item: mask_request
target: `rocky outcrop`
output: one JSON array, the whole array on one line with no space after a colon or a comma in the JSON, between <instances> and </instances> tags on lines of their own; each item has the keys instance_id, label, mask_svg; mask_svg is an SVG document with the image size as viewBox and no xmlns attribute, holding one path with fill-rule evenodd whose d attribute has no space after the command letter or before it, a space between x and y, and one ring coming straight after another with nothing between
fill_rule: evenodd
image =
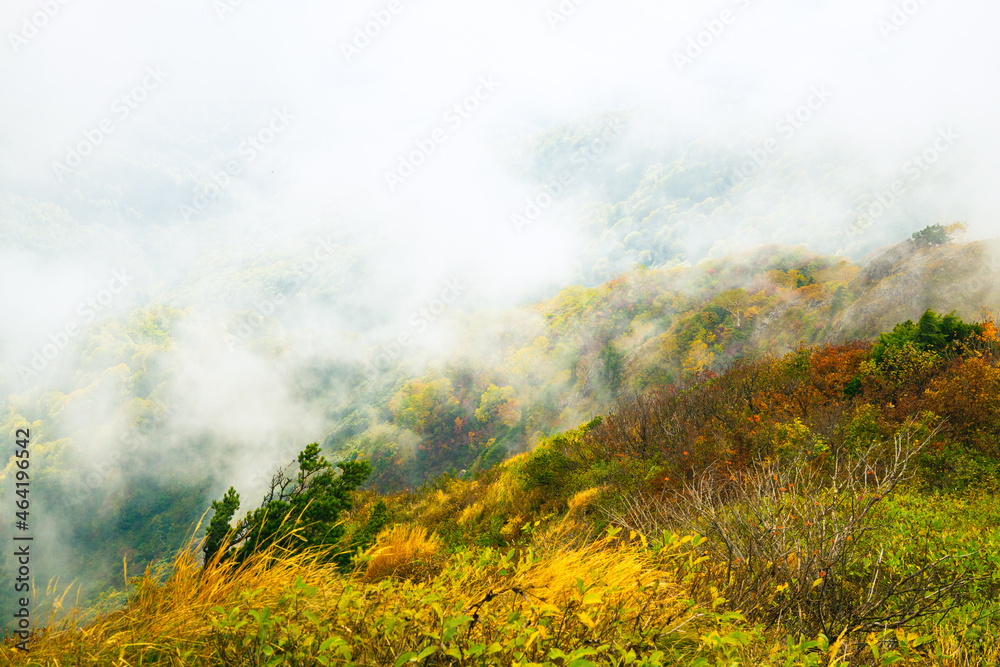
<instances>
[{"instance_id":1,"label":"rocky outcrop","mask_svg":"<svg viewBox=\"0 0 1000 667\"><path fill-rule=\"evenodd\" d=\"M896 273L896 269L899 264L913 255L917 248L916 244L909 239L901 243L881 249L861 260L864 267L855 279L851 282L850 287L852 291L856 292L869 287Z\"/></svg>"},{"instance_id":2,"label":"rocky outcrop","mask_svg":"<svg viewBox=\"0 0 1000 667\"><path fill-rule=\"evenodd\" d=\"M838 315L830 333L831 339L873 336L906 319L916 320L927 308L942 312L957 311L965 319L975 319L983 307L1000 308L1000 242L994 240L962 244L947 244L931 247L921 247L909 240L890 247L871 259L847 288L856 299L851 306Z\"/></svg>"}]
</instances>

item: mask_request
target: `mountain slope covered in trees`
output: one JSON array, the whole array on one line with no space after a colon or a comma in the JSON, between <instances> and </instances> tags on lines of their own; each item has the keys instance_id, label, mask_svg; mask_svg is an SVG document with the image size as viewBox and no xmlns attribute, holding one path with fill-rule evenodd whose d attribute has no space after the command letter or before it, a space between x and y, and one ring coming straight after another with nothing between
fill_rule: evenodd
<instances>
[{"instance_id":1,"label":"mountain slope covered in trees","mask_svg":"<svg viewBox=\"0 0 1000 667\"><path fill-rule=\"evenodd\" d=\"M367 460L373 468L368 484L384 493L415 488L448 473L470 481L512 455L529 451L550 437L613 411L622 400L687 386L740 360L765 353L781 354L804 345L871 339L904 319L917 320L927 308L976 320L982 308L998 308L997 242L927 244L915 238L885 250L866 264L775 246L690 267L660 270L639 267L603 285L570 287L541 302L501 312L456 313L449 319L450 351L422 357L401 355L385 368L372 369L366 359L313 356L304 363L293 343L306 339L301 332L265 330L230 354L247 368L268 367L293 393L264 397L275 404L301 406L281 417L301 424L299 440L272 454L270 466L256 457L244 462L246 438L256 438L253 412L267 414L268 404L246 403L248 396L212 395L209 405L193 405L180 400L193 382L211 381L196 372L201 361L179 358L189 311L165 306L148 307L98 322L67 352L78 370L43 393L28 390L8 396L3 428L12 433L32 415L33 467L39 477L34 504L48 534L59 534L65 548L44 553L36 560L39 582L59 573L63 582L78 579L88 596L118 584L123 558L136 569L168 557L184 543L192 526L229 485L236 484L246 499L262 493L278 462L289 460L303 441L319 440L330 460ZM248 420L223 431L202 426L232 410Z\"/></svg>"},{"instance_id":2,"label":"mountain slope covered in trees","mask_svg":"<svg viewBox=\"0 0 1000 667\"><path fill-rule=\"evenodd\" d=\"M290 530L247 557L210 560L202 569L186 548L168 569L133 579L125 605L102 614L57 621L34 639L36 660L124 660L131 664L375 664L704 665L995 664L1000 621L996 498L1000 493L1000 343L995 320L968 321L927 311L870 340L802 347L782 355L740 359L724 370L623 400L614 411L572 430L545 438L533 449L468 479L445 475L415 491L390 495L358 490L336 519L337 544L304 548L296 533L332 525L288 518ZM315 448L300 455L303 472L312 474ZM24 660L9 645L1 650L18 665Z\"/></svg>"}]
</instances>

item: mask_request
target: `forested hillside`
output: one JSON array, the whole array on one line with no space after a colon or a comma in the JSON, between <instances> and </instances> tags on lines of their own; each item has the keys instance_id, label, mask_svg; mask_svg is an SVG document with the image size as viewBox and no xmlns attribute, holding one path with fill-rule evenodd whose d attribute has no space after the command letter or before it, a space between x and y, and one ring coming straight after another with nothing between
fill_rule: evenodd
<instances>
[{"instance_id":1,"label":"forested hillside","mask_svg":"<svg viewBox=\"0 0 1000 667\"><path fill-rule=\"evenodd\" d=\"M908 180L899 184L898 205L878 215L876 226L866 214L875 197L861 185L871 180L856 179L852 153L823 146L821 159L804 158L782 142L762 160L753 157L764 138L750 134L738 138L733 145L717 146L708 141L683 139L664 121L630 113L604 113L549 129L511 149L511 171L537 189L508 220L526 238L541 230L556 229L584 239L573 258L575 278L589 284L602 283L638 264L657 269L696 264L705 259L720 258L778 239L790 246L806 246L820 253L859 258L897 241L936 204L927 197L937 177L928 174L924 186Z\"/></svg>"},{"instance_id":2,"label":"forested hillside","mask_svg":"<svg viewBox=\"0 0 1000 667\"><path fill-rule=\"evenodd\" d=\"M0 15L9 51L0 61L0 432L8 442L0 478L0 665L33 667L598 666L768 667L999 664L1000 519L1000 300L999 97L987 74L1000 63L1000 3L753 2L368 0L96 2L3 0Z\"/></svg>"},{"instance_id":3,"label":"forested hillside","mask_svg":"<svg viewBox=\"0 0 1000 667\"><path fill-rule=\"evenodd\" d=\"M971 322L928 310L871 340L801 347L784 355L741 359L724 369L623 399L607 416L542 440L537 447L467 479L445 474L415 491L384 496L372 490L343 495L368 469L346 466L336 479L314 444L299 455L296 477L277 476L260 507L237 524L232 548L221 537L234 508L230 496L214 505L213 540L203 569L190 550L181 550L171 567L133 578L124 607L55 623L35 640L35 660L121 660L131 664L290 664L789 665L984 665L996 663L1000 626L997 497L1000 492L1000 341L994 319ZM268 510L296 508L283 522L268 518ZM314 504L333 511L323 519L303 513ZM10 646L0 650L20 665Z\"/></svg>"},{"instance_id":4,"label":"forested hillside","mask_svg":"<svg viewBox=\"0 0 1000 667\"><path fill-rule=\"evenodd\" d=\"M214 498L232 482L246 495L261 493L277 466L293 456L294 440L285 449L247 458L246 444L268 433L254 432L254 422L281 406L302 405L326 416L323 422L305 418L306 407L280 413L284 420L300 420L298 442L317 439L331 459L370 461L369 487L385 492L413 489L446 473L471 480L510 456L531 450L548 437L610 412L623 400L680 388L759 354L782 354L801 345L867 340L901 320L916 319L928 308L974 320L983 308L998 308L996 242L949 242L945 229L931 242L917 237L883 250L864 265L778 245L685 268L657 270L640 266L602 285L565 288L548 300L501 312L450 313L450 350L429 356L397 355L387 365L378 360L382 345L358 359L300 356L302 333L275 329L261 330L226 353L222 335L216 343L218 358L247 366L267 362L295 393L261 397L275 404L245 402L249 397L209 391L212 382L204 368L232 369L178 353L193 311L164 305L140 309L100 322L69 351L78 370L55 383L64 389L11 394L3 418L5 432L14 433L27 413L33 415L33 465L38 475L36 508L48 534L60 534L63 547L41 555L39 582L58 571L64 584L77 578L86 597L119 583L122 559L138 568L172 555ZM203 397L198 403L183 400L187 391ZM237 411L218 426L217 414ZM267 282L256 266L249 273Z\"/></svg>"},{"instance_id":5,"label":"forested hillside","mask_svg":"<svg viewBox=\"0 0 1000 667\"><path fill-rule=\"evenodd\" d=\"M512 453L525 451L542 437L608 411L620 398L638 395L651 388L682 386L696 374L719 371L737 359L763 353L781 354L800 345L871 338L895 323L933 309L969 318L1000 304L996 281L998 246L995 242L924 244L913 238L884 251L863 268L843 259L819 256L797 249L770 247L689 268L658 271L639 268L595 288L567 288L552 299L492 318L480 315L467 321L458 349L474 352L442 359L414 379L405 367L379 376L369 387L383 391L383 411L371 410L379 395L345 416L324 444L332 451L354 451L373 462L375 484L385 490L407 487L444 471L480 470Z\"/></svg>"}]
</instances>

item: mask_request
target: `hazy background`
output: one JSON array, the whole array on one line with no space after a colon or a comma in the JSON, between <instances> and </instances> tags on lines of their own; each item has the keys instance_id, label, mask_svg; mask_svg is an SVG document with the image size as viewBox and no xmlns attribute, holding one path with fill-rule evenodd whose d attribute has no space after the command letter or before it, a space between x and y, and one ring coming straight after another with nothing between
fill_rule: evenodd
<instances>
[{"instance_id":1,"label":"hazy background","mask_svg":"<svg viewBox=\"0 0 1000 667\"><path fill-rule=\"evenodd\" d=\"M960 140L923 176L915 194L931 205L925 217L967 220L976 234L988 233L994 212L998 48L989 31L1000 10L988 3L790 2L513 2L489 5L399 0L399 12L349 63L342 50L386 3L270 3L257 0L151 2L138 6L112 2L66 2L26 44L10 43L46 3L10 0L0 18L8 42L0 57L5 100L0 109L0 192L3 249L4 311L19 314L2 325L6 345L30 344L64 321L67 308L94 292L125 260L136 277L125 298L150 299L199 274L202 283L212 281L201 258L224 247L235 261L272 246L332 233L365 240L358 262L376 319L392 318L392 309L429 292L455 270L474 282L479 296L505 306L546 285L572 281L577 239L572 224L560 225L557 209L519 235L509 218L537 188L522 177L518 147L542 130L607 110L626 114L627 128L610 159L614 167L631 164L629 150L691 145L732 152L734 165L770 136L779 139L781 155L798 159L797 169L852 186L841 201L810 201L812 191L765 193L816 211L828 229L852 219L859 193L877 192L902 175L905 160L931 146L940 128L952 127ZM384 175L436 127L446 128L447 141L393 193ZM52 167L106 117L115 130L60 184ZM474 91L483 75L500 82L496 92L457 129L441 120L445 111ZM774 128L781 118L804 103L817 85L833 96L788 140ZM735 19L680 73L674 57L725 10ZM235 158L244 169L206 208L185 220L181 212ZM242 141L266 128L276 109L286 109L294 120L250 161L239 153ZM746 242L801 241L824 235L823 252L858 250L845 240L838 246L824 229L796 229L793 219L777 238L739 239ZM141 83L148 67L166 74L123 119L119 98ZM904 4L918 10L886 38L878 25ZM573 13L551 26L560 7Z\"/></svg>"},{"instance_id":2,"label":"hazy background","mask_svg":"<svg viewBox=\"0 0 1000 667\"><path fill-rule=\"evenodd\" d=\"M406 359L449 350L455 339L449 323L461 314L520 305L577 282L595 284L640 261L656 267L690 263L764 243L785 243L858 259L929 224L965 221L972 239L996 235L1000 48L995 33L1000 7L984 0L937 2L744 0L724 2L604 0L474 3L451 0L399 0L387 25L373 29L373 12L385 22L388 2L153 0L144 3L4 0L0 19L0 385L10 412L30 421L59 413L59 422L40 425L64 466L120 468L124 449L146 453L134 468L166 481L224 457L243 493L259 487L265 471L329 430L327 408L291 380L315 365L372 361L402 332L413 335ZM119 324L136 307L177 309L170 341L133 340ZM561 166L572 171L572 184L525 227L514 222ZM394 189L385 177L440 127L446 140ZM158 349L155 391L119 365L147 354ZM674 250L643 256L644 237L627 238L640 210L644 228ZM899 179L902 192L872 221L859 224L872 202ZM560 132L599 136L610 121L618 128L602 143L559 145ZM746 180L731 175L766 144L777 147ZM154 442L122 437L139 419L159 423ZM25 373L35 355L64 339L67 345L36 373ZM466 118L445 114L479 90L481 98ZM448 290L456 297L443 312L420 315ZM59 167L82 142L87 153L69 173ZM906 162L927 150L937 159L924 170ZM102 491L113 498L117 473L100 473ZM815 107L793 126L784 118L812 100ZM325 400L355 389L346 382L323 388ZM40 529L59 535L58 520L50 518ZM241 169L237 176L219 176L233 160ZM251 151L249 136L270 142ZM355 42L368 25L374 36Z\"/></svg>"}]
</instances>

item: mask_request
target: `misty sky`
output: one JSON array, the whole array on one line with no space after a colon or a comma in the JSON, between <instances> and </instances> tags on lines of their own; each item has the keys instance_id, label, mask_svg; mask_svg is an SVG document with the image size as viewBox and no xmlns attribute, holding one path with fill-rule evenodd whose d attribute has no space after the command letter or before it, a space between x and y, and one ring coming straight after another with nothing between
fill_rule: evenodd
<instances>
[{"instance_id":1,"label":"misty sky","mask_svg":"<svg viewBox=\"0 0 1000 667\"><path fill-rule=\"evenodd\" d=\"M4 262L4 304L22 308L43 301L62 309L60 295L104 281L126 246L139 246L157 280L176 281L207 246L242 237L248 229L280 229L283 236L325 230L388 230L370 260L407 278L396 286L430 283L460 267L482 281L485 293L505 293L564 276L572 259L574 238L539 225L520 235L508 219L532 191L509 166L507 147L547 128L601 111L628 110L660 122L659 126L631 125L631 142L662 133L725 146L776 137L791 151L818 154L832 146L851 151L874 192L898 177L907 158L932 146L939 129L952 127L959 140L935 169L941 208L987 235L993 222L999 47L991 31L1000 10L990 2L792 2L745 0L722 2L510 2L485 4L438 1L273 3L260 0L160 0L146 3L6 0L0 15L5 38L0 63L4 100L0 108L0 211ZM18 240L6 233L12 219L28 224L37 219L56 230L51 247L18 254ZM829 96L788 142L776 128L783 117L808 102L818 86ZM392 192L385 176L430 137L435 151ZM222 193L190 216L198 195L221 175ZM79 231L81 225L108 228L105 239ZM453 110L479 92L473 112ZM82 142L79 167L63 169ZM239 176L225 175L226 164L237 164Z\"/></svg>"},{"instance_id":2,"label":"misty sky","mask_svg":"<svg viewBox=\"0 0 1000 667\"><path fill-rule=\"evenodd\" d=\"M859 193L879 196L902 180L928 223L966 221L974 238L995 235L1000 46L995 35L1000 6L984 1L739 0L709 3L593 0L476 2L417 0L279 3L262 0L152 0L140 3L73 0L5 0L0 11L0 82L0 283L2 386L20 392L14 368L69 324L81 325L152 302L191 309L187 329L179 334L179 387L203 387L211 375L231 377L225 401L196 403L207 421L237 404L264 422L291 409L283 395L246 390L276 384L259 360L217 356L232 329L216 315L261 298L232 292L232 277L247 275L261 257L286 263L290 272L320 281L333 302L350 292L364 301L335 309L286 308L281 314L315 330L375 333L364 343L333 337L335 353L347 356L406 327L412 312L434 300L456 278L466 287L454 308L505 307L545 296L577 278L575 263L581 243L575 209L562 201L525 230L510 221L539 190L522 161L539 132L610 112L628 120L602 166L625 170L637 154L663 145L729 152L738 166L763 149L801 166L805 181L835 183L834 192L746 190L744 197L762 214L784 207L811 213L808 225L795 217L762 232L685 241L716 254L757 243L803 243L820 252L849 252L835 226L857 218ZM874 221L868 232L880 242L899 239ZM110 290L106 309L81 306ZM934 164L914 166L913 156L932 155ZM304 415L302 432L316 426Z\"/></svg>"}]
</instances>

